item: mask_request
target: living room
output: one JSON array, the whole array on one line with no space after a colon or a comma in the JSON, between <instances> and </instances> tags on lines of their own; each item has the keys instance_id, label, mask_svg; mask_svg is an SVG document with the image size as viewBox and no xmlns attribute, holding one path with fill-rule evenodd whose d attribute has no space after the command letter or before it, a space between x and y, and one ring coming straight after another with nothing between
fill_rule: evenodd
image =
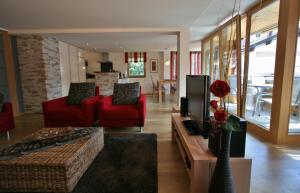
<instances>
[{"instance_id":1,"label":"living room","mask_svg":"<svg viewBox=\"0 0 300 193\"><path fill-rule=\"evenodd\" d=\"M299 18L300 6L297 0L272 0L230 1L218 0L186 1L135 1L117 2L66 0L60 2L27 0L21 2L14 0L2 0L0 4L0 59L0 91L3 95L3 106L0 113L0 192L103 192L107 193L222 192L280 192L299 192L299 155L299 116L298 85ZM213 136L217 136L218 147L225 147L225 141L230 141L231 145L227 156L221 153L225 148L217 149L213 144ZM196 121L197 135L188 135L190 126L183 124L188 120ZM212 121L199 130L199 118ZM219 168L220 162L226 158L229 169ZM226 131L230 130L231 140L224 140ZM214 129L222 129L214 134ZM202 111L209 108L211 112ZM204 106L200 107L201 100Z\"/></svg>"}]
</instances>

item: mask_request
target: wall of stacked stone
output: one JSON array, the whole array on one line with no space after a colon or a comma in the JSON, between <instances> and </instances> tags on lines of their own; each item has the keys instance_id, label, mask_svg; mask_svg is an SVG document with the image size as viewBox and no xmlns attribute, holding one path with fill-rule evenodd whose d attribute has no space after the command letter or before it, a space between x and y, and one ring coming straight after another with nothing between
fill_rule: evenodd
<instances>
[{"instance_id":1,"label":"wall of stacked stone","mask_svg":"<svg viewBox=\"0 0 300 193\"><path fill-rule=\"evenodd\" d=\"M99 88L101 95L108 96L113 94L113 90L115 82L116 83L118 83L119 77L119 73L117 72L108 72L104 73L98 72L100 73L95 73L95 82L98 87L99 85Z\"/></svg>"},{"instance_id":2,"label":"wall of stacked stone","mask_svg":"<svg viewBox=\"0 0 300 193\"><path fill-rule=\"evenodd\" d=\"M56 39L37 35L18 35L17 38L17 49L20 69L24 103L25 112L31 113L42 112L42 107L41 103L43 101L59 97L61 96L61 81L60 70L59 57L58 42Z\"/></svg>"},{"instance_id":3,"label":"wall of stacked stone","mask_svg":"<svg viewBox=\"0 0 300 193\"><path fill-rule=\"evenodd\" d=\"M58 41L54 38L49 37L45 37L43 40L43 48L42 50L43 54L43 58L45 70L46 79L45 80L47 95L47 100L57 98L62 96L62 87L60 61L59 50Z\"/></svg>"}]
</instances>

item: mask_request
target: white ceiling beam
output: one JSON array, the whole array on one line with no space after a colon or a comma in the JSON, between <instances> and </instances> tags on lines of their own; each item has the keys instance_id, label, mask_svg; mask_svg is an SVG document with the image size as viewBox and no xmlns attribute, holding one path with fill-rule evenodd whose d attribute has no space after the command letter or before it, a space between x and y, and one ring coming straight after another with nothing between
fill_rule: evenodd
<instances>
[{"instance_id":1,"label":"white ceiling beam","mask_svg":"<svg viewBox=\"0 0 300 193\"><path fill-rule=\"evenodd\" d=\"M77 34L98 33L146 33L170 35L175 35L179 33L182 29L179 27L177 28L83 28L63 29L10 29L8 30L9 34L15 34L13 35L24 34Z\"/></svg>"}]
</instances>

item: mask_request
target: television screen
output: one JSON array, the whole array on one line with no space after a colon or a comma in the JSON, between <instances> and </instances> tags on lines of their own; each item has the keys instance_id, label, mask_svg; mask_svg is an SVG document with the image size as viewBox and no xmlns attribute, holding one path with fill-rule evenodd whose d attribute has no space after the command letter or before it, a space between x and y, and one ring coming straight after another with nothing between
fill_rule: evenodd
<instances>
[{"instance_id":1,"label":"television screen","mask_svg":"<svg viewBox=\"0 0 300 193\"><path fill-rule=\"evenodd\" d=\"M198 130L198 133L202 133L202 135L207 135L204 133L206 133L205 129L207 126L206 124L209 119L210 114L209 113L209 109L210 95L209 91L210 83L210 77L206 75L187 75L186 82L186 96L188 100L188 108L191 119L196 125L196 129Z\"/></svg>"},{"instance_id":2,"label":"television screen","mask_svg":"<svg viewBox=\"0 0 300 193\"><path fill-rule=\"evenodd\" d=\"M113 71L113 66L112 62L101 62L101 72L109 72Z\"/></svg>"}]
</instances>

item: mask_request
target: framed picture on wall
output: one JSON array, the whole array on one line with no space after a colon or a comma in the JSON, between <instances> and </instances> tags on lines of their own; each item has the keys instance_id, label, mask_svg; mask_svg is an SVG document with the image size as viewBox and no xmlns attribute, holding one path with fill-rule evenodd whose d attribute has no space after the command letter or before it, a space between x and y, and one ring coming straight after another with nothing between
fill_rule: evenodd
<instances>
[{"instance_id":1,"label":"framed picture on wall","mask_svg":"<svg viewBox=\"0 0 300 193\"><path fill-rule=\"evenodd\" d=\"M158 71L158 60L156 59L151 59L150 62L150 72L153 73L157 73Z\"/></svg>"}]
</instances>

